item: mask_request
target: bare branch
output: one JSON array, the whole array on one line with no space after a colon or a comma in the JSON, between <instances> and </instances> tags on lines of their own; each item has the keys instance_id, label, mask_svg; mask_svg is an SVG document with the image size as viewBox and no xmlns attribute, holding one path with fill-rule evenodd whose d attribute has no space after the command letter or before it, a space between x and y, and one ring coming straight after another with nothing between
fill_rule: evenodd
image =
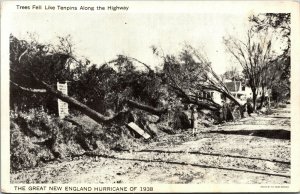
<instances>
[{"instance_id":1,"label":"bare branch","mask_svg":"<svg viewBox=\"0 0 300 194\"><path fill-rule=\"evenodd\" d=\"M150 67L150 66L146 64L143 62L142 62L139 60L135 58L131 57L127 57L127 58L137 62L145 66L149 71L149 72L153 72L153 71Z\"/></svg>"},{"instance_id":2,"label":"bare branch","mask_svg":"<svg viewBox=\"0 0 300 194\"><path fill-rule=\"evenodd\" d=\"M12 81L10 81L11 83L12 84L17 87L25 91L35 93L46 93L47 92L46 89L37 89L29 88L21 86L16 83Z\"/></svg>"},{"instance_id":3,"label":"bare branch","mask_svg":"<svg viewBox=\"0 0 300 194\"><path fill-rule=\"evenodd\" d=\"M20 64L21 62L21 60L24 55L28 52L28 48L19 56L18 60Z\"/></svg>"}]
</instances>

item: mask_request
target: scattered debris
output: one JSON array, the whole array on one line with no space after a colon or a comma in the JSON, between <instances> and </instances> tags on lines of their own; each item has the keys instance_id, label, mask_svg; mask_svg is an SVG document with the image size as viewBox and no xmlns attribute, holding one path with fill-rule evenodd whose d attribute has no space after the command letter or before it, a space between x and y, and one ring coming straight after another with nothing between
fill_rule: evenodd
<instances>
[{"instance_id":1,"label":"scattered debris","mask_svg":"<svg viewBox=\"0 0 300 194\"><path fill-rule=\"evenodd\" d=\"M146 139L149 139L151 136L142 129L137 125L135 123L131 122L126 125L131 129L132 129L140 135Z\"/></svg>"}]
</instances>

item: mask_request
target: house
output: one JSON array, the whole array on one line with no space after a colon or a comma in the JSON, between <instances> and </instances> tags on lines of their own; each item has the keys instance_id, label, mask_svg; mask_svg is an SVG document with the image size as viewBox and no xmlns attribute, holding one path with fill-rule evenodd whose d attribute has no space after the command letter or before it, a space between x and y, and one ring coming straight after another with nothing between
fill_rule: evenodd
<instances>
[{"instance_id":1,"label":"house","mask_svg":"<svg viewBox=\"0 0 300 194\"><path fill-rule=\"evenodd\" d=\"M252 98L252 91L250 87L246 86L243 82L239 81L237 81L225 80L224 84L232 95L242 104L246 103L247 99ZM225 96L224 96L219 92L211 90L205 90L207 91L203 91L201 95L204 97L212 98L214 102L215 102L221 105L222 103L222 101L226 100ZM260 87L256 90L258 90L257 98L258 98L262 96L262 88ZM266 90L265 94L266 98L271 92L272 91L268 89L269 90Z\"/></svg>"},{"instance_id":2,"label":"house","mask_svg":"<svg viewBox=\"0 0 300 194\"><path fill-rule=\"evenodd\" d=\"M232 95L241 103L245 103L250 97L250 100L253 96L253 94L251 88L247 86L243 82L239 81L228 81L228 80L224 82L225 85ZM263 92L261 87L257 88L257 98L259 98L262 96L262 92ZM267 89L265 92L265 96L268 97L271 91L272 90Z\"/></svg>"},{"instance_id":3,"label":"house","mask_svg":"<svg viewBox=\"0 0 300 194\"><path fill-rule=\"evenodd\" d=\"M213 90L207 90L202 92L201 92L200 96L206 98L212 98L213 101L221 105L223 100L224 100L224 99L221 93L218 92Z\"/></svg>"},{"instance_id":4,"label":"house","mask_svg":"<svg viewBox=\"0 0 300 194\"><path fill-rule=\"evenodd\" d=\"M249 98L252 98L252 91L250 87L246 86L240 81L227 81L224 83L227 88L230 92L236 99L242 103L247 102L245 101Z\"/></svg>"}]
</instances>

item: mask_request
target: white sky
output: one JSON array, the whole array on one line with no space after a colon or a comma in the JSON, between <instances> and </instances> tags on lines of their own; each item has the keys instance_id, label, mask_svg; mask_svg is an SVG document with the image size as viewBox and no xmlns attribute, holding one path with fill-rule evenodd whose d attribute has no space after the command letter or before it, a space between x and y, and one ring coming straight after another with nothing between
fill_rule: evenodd
<instances>
[{"instance_id":1,"label":"white sky","mask_svg":"<svg viewBox=\"0 0 300 194\"><path fill-rule=\"evenodd\" d=\"M226 53L222 38L228 34L234 34L238 36L245 33L247 29L248 15L219 14L183 13L169 13L165 14L161 13L107 13L103 14L75 13L59 13L51 14L43 12L16 13L11 17L10 28L10 32L18 38L26 38L26 32L35 33L37 34L41 42L55 42L57 36L65 36L70 34L75 45L75 51L78 56L85 56L94 63L99 64L114 59L117 54L124 54L138 59L150 65L155 66L159 64L159 59L153 55L150 46L154 45L162 48L165 54L174 53L186 42L197 48L203 48L217 73L222 73L234 63L229 53Z\"/></svg>"}]
</instances>

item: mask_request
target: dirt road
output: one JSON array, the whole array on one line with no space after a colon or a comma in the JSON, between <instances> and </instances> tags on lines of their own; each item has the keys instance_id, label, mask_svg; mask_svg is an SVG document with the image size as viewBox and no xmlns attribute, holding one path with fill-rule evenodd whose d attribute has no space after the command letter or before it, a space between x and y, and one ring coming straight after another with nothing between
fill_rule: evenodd
<instances>
[{"instance_id":1,"label":"dirt road","mask_svg":"<svg viewBox=\"0 0 300 194\"><path fill-rule=\"evenodd\" d=\"M242 120L208 128L201 128L194 136L191 131L186 131L180 134L174 135L164 135L157 137L156 141L148 142L142 147L136 150L113 151L107 155L95 156L85 156L71 160L61 162L55 161L44 166L33 169L12 174L11 181L15 183L194 183L236 183L279 184L290 183L290 112L289 107L278 109L271 115L256 115L242 119Z\"/></svg>"}]
</instances>

